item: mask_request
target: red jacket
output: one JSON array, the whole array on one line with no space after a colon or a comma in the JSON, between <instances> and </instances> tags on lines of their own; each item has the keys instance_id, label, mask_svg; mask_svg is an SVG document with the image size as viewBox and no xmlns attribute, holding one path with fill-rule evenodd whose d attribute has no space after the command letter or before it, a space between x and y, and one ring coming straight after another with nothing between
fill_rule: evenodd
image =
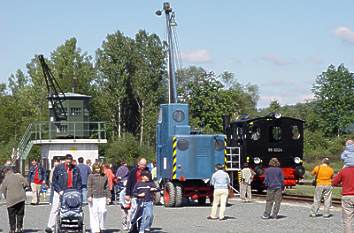
<instances>
[{"instance_id":1,"label":"red jacket","mask_svg":"<svg viewBox=\"0 0 354 233\"><path fill-rule=\"evenodd\" d=\"M350 195L354 195L354 168L353 166L351 167L346 167L340 170L338 174L333 178L332 183L335 186L339 186L337 185L342 184L342 195L345 196Z\"/></svg>"}]
</instances>

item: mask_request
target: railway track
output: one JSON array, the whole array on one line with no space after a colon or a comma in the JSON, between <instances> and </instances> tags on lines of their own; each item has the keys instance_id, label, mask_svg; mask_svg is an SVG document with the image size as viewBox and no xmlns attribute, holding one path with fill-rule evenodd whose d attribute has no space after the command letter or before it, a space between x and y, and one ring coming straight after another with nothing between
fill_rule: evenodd
<instances>
[{"instance_id":1,"label":"railway track","mask_svg":"<svg viewBox=\"0 0 354 233\"><path fill-rule=\"evenodd\" d=\"M303 203L313 203L313 197L311 196L292 195L287 194L283 194L283 200L294 202ZM336 207L340 207L341 205L341 199L339 198L332 198L332 205ZM252 194L252 197L258 198L265 199L266 195L267 194ZM323 200L322 201L323 203Z\"/></svg>"}]
</instances>

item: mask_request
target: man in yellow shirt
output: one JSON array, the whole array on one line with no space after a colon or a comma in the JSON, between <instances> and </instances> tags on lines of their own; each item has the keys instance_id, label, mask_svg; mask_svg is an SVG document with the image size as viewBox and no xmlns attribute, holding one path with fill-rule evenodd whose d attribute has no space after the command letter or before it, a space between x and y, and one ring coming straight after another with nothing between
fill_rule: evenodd
<instances>
[{"instance_id":1,"label":"man in yellow shirt","mask_svg":"<svg viewBox=\"0 0 354 233\"><path fill-rule=\"evenodd\" d=\"M328 158L324 158L321 163L321 165L316 166L311 173L312 175L317 177L316 182L316 184L314 196L314 202L311 209L310 217L318 217L317 213L319 209L321 200L323 196L324 202L324 212L323 216L324 218L328 218L332 215L329 214L329 209L331 204L332 194L332 189L333 189L331 184L334 173L333 169L329 166L329 160Z\"/></svg>"}]
</instances>

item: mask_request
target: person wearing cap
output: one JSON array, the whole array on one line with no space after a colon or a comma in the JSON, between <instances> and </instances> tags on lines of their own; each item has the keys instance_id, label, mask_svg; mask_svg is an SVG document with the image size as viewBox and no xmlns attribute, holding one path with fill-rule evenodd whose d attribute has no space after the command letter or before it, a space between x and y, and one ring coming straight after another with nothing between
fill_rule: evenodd
<instances>
[{"instance_id":1,"label":"person wearing cap","mask_svg":"<svg viewBox=\"0 0 354 233\"><path fill-rule=\"evenodd\" d=\"M230 184L230 180L229 176L224 170L224 165L220 164L216 164L215 169L217 171L213 173L210 183L214 186L213 200L211 212L207 219L212 220L216 220L217 218L216 213L217 215L217 210L219 203L220 205L219 216L219 220L224 220L224 213L226 208L226 204L228 195L228 188Z\"/></svg>"},{"instance_id":2,"label":"person wearing cap","mask_svg":"<svg viewBox=\"0 0 354 233\"><path fill-rule=\"evenodd\" d=\"M52 186L54 190L54 194L53 199L52 206L46 230L44 231L48 233L53 232L55 224L56 224L56 220L60 206L60 197L66 189L76 189L80 191L82 185L81 180L80 171L77 166L73 162L73 157L70 153L65 156L65 162L61 164L57 165L53 173L52 182Z\"/></svg>"},{"instance_id":3,"label":"person wearing cap","mask_svg":"<svg viewBox=\"0 0 354 233\"><path fill-rule=\"evenodd\" d=\"M332 194L333 187L332 186L332 178L334 174L334 173L333 169L329 165L330 163L328 158L323 158L320 165L314 167L313 172L312 170L311 174L316 177L316 184L314 196L314 202L311 209L310 213L310 217L316 217L318 216L318 212L322 197L324 200L324 211L323 216L324 218L328 218L331 216L329 212L330 206L331 206Z\"/></svg>"},{"instance_id":4,"label":"person wearing cap","mask_svg":"<svg viewBox=\"0 0 354 233\"><path fill-rule=\"evenodd\" d=\"M240 197L242 202L250 202L252 198L251 187L251 183L256 173L252 170L249 168L248 163L244 163L243 169L241 171L240 193Z\"/></svg>"},{"instance_id":5,"label":"person wearing cap","mask_svg":"<svg viewBox=\"0 0 354 233\"><path fill-rule=\"evenodd\" d=\"M157 188L154 182L152 181L150 172L144 169L141 173L141 180L137 182L134 186L133 191L133 196L137 198L142 204L143 208L142 217L141 223L139 229L139 233L150 232L150 229L152 225L154 216L153 215L153 193L157 191Z\"/></svg>"}]
</instances>

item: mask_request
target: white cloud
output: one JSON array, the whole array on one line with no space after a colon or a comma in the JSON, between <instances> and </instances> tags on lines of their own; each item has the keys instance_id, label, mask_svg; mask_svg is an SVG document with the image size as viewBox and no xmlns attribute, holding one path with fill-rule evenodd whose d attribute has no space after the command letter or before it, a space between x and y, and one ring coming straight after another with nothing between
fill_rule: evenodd
<instances>
[{"instance_id":1,"label":"white cloud","mask_svg":"<svg viewBox=\"0 0 354 233\"><path fill-rule=\"evenodd\" d=\"M274 63L272 64L280 66L289 65L291 62L282 58L277 55L273 54L267 54L263 56L262 59L269 62Z\"/></svg>"},{"instance_id":2,"label":"white cloud","mask_svg":"<svg viewBox=\"0 0 354 233\"><path fill-rule=\"evenodd\" d=\"M195 50L184 52L181 53L181 57L183 61L195 63L208 63L212 61L209 51L205 49L197 49L199 50Z\"/></svg>"},{"instance_id":3,"label":"white cloud","mask_svg":"<svg viewBox=\"0 0 354 233\"><path fill-rule=\"evenodd\" d=\"M336 28L335 33L336 36L344 41L354 44L354 33L350 28L343 26Z\"/></svg>"}]
</instances>

